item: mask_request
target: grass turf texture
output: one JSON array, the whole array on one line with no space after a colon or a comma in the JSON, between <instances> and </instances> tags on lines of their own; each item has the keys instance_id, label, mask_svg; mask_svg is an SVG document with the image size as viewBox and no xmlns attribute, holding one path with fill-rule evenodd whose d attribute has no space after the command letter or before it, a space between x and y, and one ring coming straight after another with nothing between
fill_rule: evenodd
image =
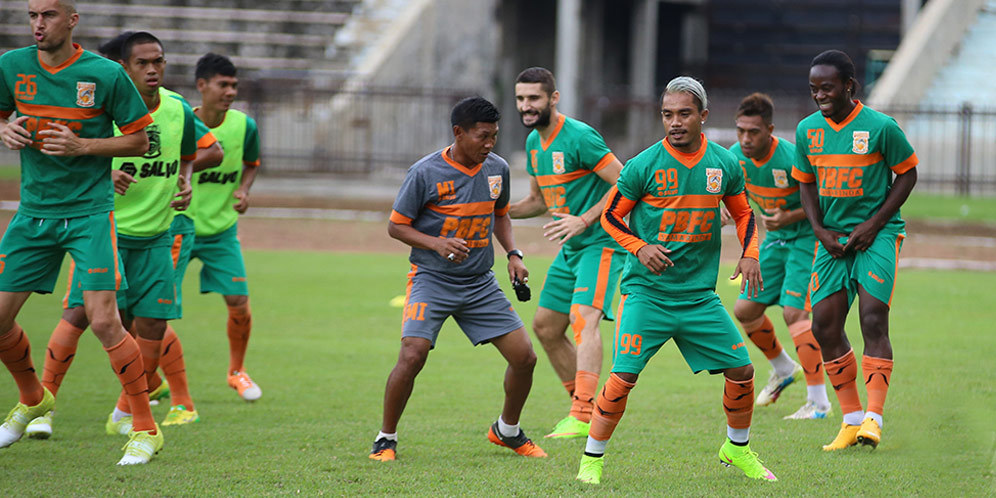
<instances>
[{"instance_id":1,"label":"grass turf texture","mask_svg":"<svg viewBox=\"0 0 996 498\"><path fill-rule=\"evenodd\" d=\"M95 338L88 332L60 393L54 436L47 441L23 440L0 452L0 491L5 495L61 495L420 494L573 495L593 489L574 481L584 440L548 441L541 437L568 411L569 401L535 339L539 359L531 395L522 418L523 429L551 455L543 460L526 459L486 442L485 433L501 409L504 363L492 346L472 348L450 319L417 382L399 429L399 460L391 463L372 462L366 457L379 426L384 383L397 355L401 310L387 306L392 297L404 292L407 263L402 255L273 252L247 251L255 325L246 365L265 393L260 401L247 405L226 385L227 349L224 306L220 295L197 295L196 261L185 283L185 318L173 324L183 341L191 390L202 420L194 425L165 428L166 447L149 466L114 467L125 438L104 435L103 425L120 389ZM840 413L834 397L834 416L824 421L784 421L780 418L800 407L806 397L802 385L788 388L777 404L755 410L751 446L780 479L776 484L749 481L737 470L719 466L716 453L725 435L720 376L692 375L672 344L665 346L645 371L630 398L627 411L608 448L605 472L598 493L653 495L980 495L994 493L992 409L996 408L991 320L994 301L989 274L909 270L901 272L892 319L896 369L887 405L883 442L875 452L860 447L829 455L819 449L836 435ZM48 335L58 318L61 294L31 297L18 320L31 337L36 368L40 371ZM0 383L0 408L6 410L16 402L14 382L4 373ZM728 308L735 299L736 288L724 281L732 269L723 266L718 289ZM529 258L535 297L549 258ZM768 376L768 364L752 345L758 390ZM790 342L777 309L769 311L784 345ZM528 324L535 309L535 300L514 305ZM856 315L847 324L856 350L861 351ZM606 352L611 351L612 324L602 323ZM160 422L168 409L159 405L153 412ZM502 263L498 281L509 290Z\"/></svg>"}]
</instances>

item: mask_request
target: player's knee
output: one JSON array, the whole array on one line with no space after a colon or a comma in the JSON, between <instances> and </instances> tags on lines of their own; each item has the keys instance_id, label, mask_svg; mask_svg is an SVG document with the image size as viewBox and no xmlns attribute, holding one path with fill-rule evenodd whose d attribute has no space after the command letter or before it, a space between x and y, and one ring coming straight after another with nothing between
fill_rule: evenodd
<instances>
[{"instance_id":1,"label":"player's knee","mask_svg":"<svg viewBox=\"0 0 996 498\"><path fill-rule=\"evenodd\" d=\"M547 321L541 318L534 318L533 323L533 330L537 337L541 342L548 342L557 340L564 335L565 330L557 330L557 328Z\"/></svg>"},{"instance_id":2,"label":"player's knee","mask_svg":"<svg viewBox=\"0 0 996 498\"><path fill-rule=\"evenodd\" d=\"M786 324L789 325L793 324L797 322L809 319L809 314L805 310L796 308L789 307L785 307L783 311L783 317Z\"/></svg>"},{"instance_id":3,"label":"player's knee","mask_svg":"<svg viewBox=\"0 0 996 498\"><path fill-rule=\"evenodd\" d=\"M428 348L424 348L412 343L403 343L398 360L398 365L407 370L417 372L421 370L426 361L428 353Z\"/></svg>"},{"instance_id":4,"label":"player's knee","mask_svg":"<svg viewBox=\"0 0 996 498\"><path fill-rule=\"evenodd\" d=\"M764 310L762 307L759 313L753 303L753 302L741 299L736 301L734 308L734 315L737 320L742 323L751 322L759 318L763 314Z\"/></svg>"},{"instance_id":5,"label":"player's knee","mask_svg":"<svg viewBox=\"0 0 996 498\"><path fill-rule=\"evenodd\" d=\"M62 319L74 326L74 327L85 330L89 324L86 315L85 308L81 306L70 308L63 310Z\"/></svg>"},{"instance_id":6,"label":"player's knee","mask_svg":"<svg viewBox=\"0 0 996 498\"><path fill-rule=\"evenodd\" d=\"M243 307L248 305L248 296L242 295L227 295L223 297L227 306L232 307Z\"/></svg>"},{"instance_id":7,"label":"player's knee","mask_svg":"<svg viewBox=\"0 0 996 498\"><path fill-rule=\"evenodd\" d=\"M111 336L117 328L121 327L120 320L112 314L108 314L106 315L99 315L92 317L90 325L91 329L99 336Z\"/></svg>"},{"instance_id":8,"label":"player's knee","mask_svg":"<svg viewBox=\"0 0 996 498\"><path fill-rule=\"evenodd\" d=\"M724 372L725 377L734 381L744 381L752 379L754 375L754 368L752 364L747 364L745 366L727 369Z\"/></svg>"},{"instance_id":9,"label":"player's knee","mask_svg":"<svg viewBox=\"0 0 996 498\"><path fill-rule=\"evenodd\" d=\"M874 312L876 313L862 313L860 319L862 333L866 340L880 340L888 337L888 313Z\"/></svg>"},{"instance_id":10,"label":"player's knee","mask_svg":"<svg viewBox=\"0 0 996 498\"><path fill-rule=\"evenodd\" d=\"M514 369L520 371L526 371L531 372L534 368L537 361L537 357L534 351L531 348L526 351L509 360L509 365Z\"/></svg>"}]
</instances>

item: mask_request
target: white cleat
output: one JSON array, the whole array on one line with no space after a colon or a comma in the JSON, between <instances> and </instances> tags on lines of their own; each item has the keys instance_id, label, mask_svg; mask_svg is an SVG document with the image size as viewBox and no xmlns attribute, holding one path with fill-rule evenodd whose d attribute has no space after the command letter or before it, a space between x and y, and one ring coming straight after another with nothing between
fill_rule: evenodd
<instances>
[{"instance_id":1,"label":"white cleat","mask_svg":"<svg viewBox=\"0 0 996 498\"><path fill-rule=\"evenodd\" d=\"M38 439L48 439L52 434L52 422L53 412L51 410L45 414L32 420L26 427L25 433L29 438Z\"/></svg>"},{"instance_id":2,"label":"white cleat","mask_svg":"<svg viewBox=\"0 0 996 498\"><path fill-rule=\"evenodd\" d=\"M807 401L804 405L793 414L783 417L784 420L796 420L819 419L826 419L833 409L829 406L823 408L817 406L813 401Z\"/></svg>"},{"instance_id":3,"label":"white cleat","mask_svg":"<svg viewBox=\"0 0 996 498\"><path fill-rule=\"evenodd\" d=\"M129 440L122 449L126 452L117 465L135 465L148 463L164 446L164 437L158 425L156 425L156 434L151 436L150 431L142 431L138 432L132 431L129 435Z\"/></svg>"},{"instance_id":4,"label":"white cleat","mask_svg":"<svg viewBox=\"0 0 996 498\"><path fill-rule=\"evenodd\" d=\"M55 404L55 399L49 390L44 388L43 400L38 404L33 406L28 406L21 403L17 403L0 426L0 448L4 448L12 444L20 439L24 433L27 425L34 419L43 415L53 409Z\"/></svg>"},{"instance_id":5,"label":"white cleat","mask_svg":"<svg viewBox=\"0 0 996 498\"><path fill-rule=\"evenodd\" d=\"M800 364L796 363L794 368L792 374L784 377L778 376L774 369L770 374L768 382L758 395L755 404L758 406L765 406L775 403L784 389L803 376L804 372Z\"/></svg>"}]
</instances>

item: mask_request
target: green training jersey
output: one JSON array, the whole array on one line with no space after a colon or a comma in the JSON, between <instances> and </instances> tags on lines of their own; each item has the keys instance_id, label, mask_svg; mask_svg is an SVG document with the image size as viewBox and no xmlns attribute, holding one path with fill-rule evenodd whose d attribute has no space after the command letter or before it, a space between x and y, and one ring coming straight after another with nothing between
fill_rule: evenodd
<instances>
[{"instance_id":1,"label":"green training jersey","mask_svg":"<svg viewBox=\"0 0 996 498\"><path fill-rule=\"evenodd\" d=\"M125 195L115 194L115 215L118 234L134 237L151 237L168 231L176 210L169 206L178 191L177 183L182 160L193 160L197 150L192 109L177 99L168 96L160 89L160 103L152 112L153 123L146 127L150 143L149 150L142 157L113 158L113 167L132 176L138 182L129 186Z\"/></svg>"},{"instance_id":2,"label":"green training jersey","mask_svg":"<svg viewBox=\"0 0 996 498\"><path fill-rule=\"evenodd\" d=\"M798 124L796 133L797 157L793 177L803 183L817 183L820 207L823 215L823 225L826 229L848 234L859 224L869 219L881 208L892 186L892 173L902 174L919 164L916 155L902 130L893 118L864 106L861 102L856 101L856 107L844 121L838 124L816 112L805 118ZM898 209L883 228L901 232L905 225Z\"/></svg>"},{"instance_id":3,"label":"green training jersey","mask_svg":"<svg viewBox=\"0 0 996 498\"><path fill-rule=\"evenodd\" d=\"M594 173L614 161L615 157L599 133L587 124L560 114L560 118L548 140L544 141L537 130L533 130L526 138L526 151L528 155L527 171L536 179L549 211L565 213L580 216L601 200L612 186ZM591 224L586 231L566 241L564 247L575 250L590 246L605 246L617 248L618 244L607 234L598 222Z\"/></svg>"},{"instance_id":4,"label":"green training jersey","mask_svg":"<svg viewBox=\"0 0 996 498\"><path fill-rule=\"evenodd\" d=\"M742 152L738 142L729 149L737 159L744 172L745 186L748 196L757 206L764 210L776 208L789 211L801 208L798 181L791 177L796 155L795 146L786 140L771 136L772 141L767 156L759 160L748 157ZM804 219L766 234L766 240L791 240L801 236L811 236L813 232L808 220Z\"/></svg>"},{"instance_id":5,"label":"green training jersey","mask_svg":"<svg viewBox=\"0 0 996 498\"><path fill-rule=\"evenodd\" d=\"M194 193L188 213L194 220L196 236L216 235L230 228L237 222L238 214L233 207L236 202L233 193L241 185L243 166L255 167L260 165L259 150L259 136L255 121L244 113L236 110L228 110L221 124L211 129L224 151L224 159L218 167L195 174L193 183Z\"/></svg>"},{"instance_id":6,"label":"green training jersey","mask_svg":"<svg viewBox=\"0 0 996 498\"><path fill-rule=\"evenodd\" d=\"M195 130L195 136L198 148L204 148L209 147L215 143L216 139L210 130L196 114L193 115ZM180 94L171 90L160 87L161 95L167 95L180 101L187 107L191 107L186 99Z\"/></svg>"},{"instance_id":7,"label":"green training jersey","mask_svg":"<svg viewBox=\"0 0 996 498\"><path fill-rule=\"evenodd\" d=\"M648 270L633 253L629 253L620 281L621 294L637 293L654 295L663 298L715 291L721 246L720 201L727 196L743 195L744 185L743 172L732 153L722 147L709 141L702 135L702 144L697 152L688 154L675 150L665 139L648 148L627 162L621 173L616 185L621 196L636 203L630 213L629 230L648 244L659 244L672 251L668 256L675 264L658 276Z\"/></svg>"},{"instance_id":8,"label":"green training jersey","mask_svg":"<svg viewBox=\"0 0 996 498\"><path fill-rule=\"evenodd\" d=\"M39 135L40 131L53 128L52 123L63 124L81 138L108 138L114 136L114 124L128 134L135 133L152 122L142 98L120 64L85 50L74 43L76 51L68 60L55 68L40 61L37 47L33 46L9 51L0 56L0 116L7 118L16 110L19 117L29 117L22 125L31 135L31 144L20 151L21 174L20 213L35 218L71 218L112 211L114 207L114 191L110 176L111 158L95 156L49 156L40 151L45 135Z\"/></svg>"}]
</instances>

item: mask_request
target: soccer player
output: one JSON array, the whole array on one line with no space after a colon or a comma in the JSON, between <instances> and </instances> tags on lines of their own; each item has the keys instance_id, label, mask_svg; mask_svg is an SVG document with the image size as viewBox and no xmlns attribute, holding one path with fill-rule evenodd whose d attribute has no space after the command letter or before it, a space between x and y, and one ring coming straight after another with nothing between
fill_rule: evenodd
<instances>
[{"instance_id":1,"label":"soccer player","mask_svg":"<svg viewBox=\"0 0 996 498\"><path fill-rule=\"evenodd\" d=\"M800 182L801 201L817 239L808 299L813 313L813 332L821 347L825 368L836 393L843 415L842 427L835 439L822 448L827 451L840 450L859 443L876 447L880 441L883 422L883 409L893 367L893 353L888 333L889 311L894 290L899 252L906 232L899 210L916 184L918 158L896 121L853 100L857 87L853 63L844 52L829 49L813 58L809 75L810 92L819 110L801 121L796 130L797 158L792 176ZM864 344L862 371L868 396L866 412L863 408L856 388L857 368L855 356L844 330L846 317L855 295L859 296L859 315Z\"/></svg>"},{"instance_id":2,"label":"soccer player","mask_svg":"<svg viewBox=\"0 0 996 498\"><path fill-rule=\"evenodd\" d=\"M196 84L202 98L202 105L193 111L208 126L221 144L224 154L222 164L214 169L196 174L194 178L194 196L188 212L193 220L196 235L190 257L200 259L203 265L200 275L200 293L216 292L222 295L228 309L227 333L230 347L230 359L227 382L245 401L255 401L261 397L261 389L247 374L244 364L251 328L251 315L245 266L237 233L238 214L245 213L249 206L249 192L260 164L258 129L254 120L244 113L229 108L237 95L238 80L236 68L229 58L209 52L198 60L195 71Z\"/></svg>"},{"instance_id":3,"label":"soccer player","mask_svg":"<svg viewBox=\"0 0 996 498\"><path fill-rule=\"evenodd\" d=\"M505 160L491 152L497 139L499 112L491 102L479 97L470 97L457 102L450 115L454 139L452 145L426 156L410 167L394 204L388 227L388 235L411 246L409 278L403 314L401 346L398 360L387 380L382 424L369 458L380 461L396 460L397 425L413 388L415 378L423 366L445 320L452 315L473 345L492 343L509 363L504 376L505 400L502 413L486 434L490 441L527 457L546 457L546 453L531 441L519 427L519 417L531 387L536 357L522 322L501 290L491 269L494 262L493 235L507 252L509 279L523 281L529 276L520 252L516 249L509 215L509 169Z\"/></svg>"},{"instance_id":4,"label":"soccer player","mask_svg":"<svg viewBox=\"0 0 996 498\"><path fill-rule=\"evenodd\" d=\"M815 237L800 204L798 182L790 177L795 158L795 145L773 135L773 105L769 95L754 93L741 100L736 117L737 143L730 148L743 170L747 195L765 212L759 216L767 231L760 252L760 264L767 288L756 296L741 294L734 307L734 314L749 338L765 355L772 367L768 382L757 396L756 405L763 406L774 403L784 389L804 373L807 384L807 403L785 419L825 419L831 409L824 382L820 349L813 335L805 301L812 261ZM801 365L791 359L776 337L773 324L765 314L767 307L775 304L782 305L784 319L794 344Z\"/></svg>"},{"instance_id":5,"label":"soccer player","mask_svg":"<svg viewBox=\"0 0 996 498\"><path fill-rule=\"evenodd\" d=\"M722 463L740 468L750 479L777 480L748 446L753 404L753 368L738 330L715 292L720 252L720 200L734 217L743 253L731 279L742 275L741 290L752 296L763 290L753 214L744 192L743 172L731 152L707 140L701 130L708 116L706 92L699 81L683 75L670 81L661 97L662 120L667 132L667 137L628 161L611 193L601 221L603 226L630 254L621 279L621 295L612 370L597 399L591 427L576 479L597 485L601 479L606 445L624 412L628 395L648 361L672 337L693 372L724 373L723 407L727 417L727 439L718 452Z\"/></svg>"},{"instance_id":6,"label":"soccer player","mask_svg":"<svg viewBox=\"0 0 996 498\"><path fill-rule=\"evenodd\" d=\"M102 55L123 65L142 96L156 123L158 141L171 139L158 125L170 116L159 112L159 97L172 97L181 101L184 107L183 118L192 117L198 146L197 155L193 162L193 172L215 166L221 161L222 151L216 140L204 124L192 114L192 110L181 96L161 86L165 68L165 61L160 64L149 64L147 75L138 63L140 58L130 62L121 56L122 48L127 48L129 55L140 54L155 47L133 47L140 44L155 45L162 49L161 43L151 35L135 37L136 31L127 31L100 46L99 50ZM167 321L158 363L174 386L172 392L158 375L147 376L150 393L150 402L154 403L159 399L171 394L173 404L162 425L175 425L197 421L198 417L187 387L182 348L174 331ZM85 314L80 306L67 307L52 334L47 348L41 384L56 396L76 354L79 339L88 325ZM31 438L46 439L52 435L53 411L31 421L24 432ZM121 164L135 161L126 159L116 162L112 174L117 181L118 193L123 195L134 180L133 176L121 171ZM114 433L130 424L131 418L126 416L128 406L122 405L118 407L119 417ZM179 281L174 273L174 283L176 287L176 317L181 315ZM171 253L175 258L183 252L172 246ZM72 301L79 303L78 289ZM176 242L171 226L170 241ZM126 292L120 296L127 300ZM173 140L183 140L179 135ZM121 212L117 219L121 223ZM66 305L71 299L67 295ZM125 424L119 421L125 417Z\"/></svg>"},{"instance_id":7,"label":"soccer player","mask_svg":"<svg viewBox=\"0 0 996 498\"><path fill-rule=\"evenodd\" d=\"M66 0L29 0L28 13L36 45L7 52L0 57L0 138L8 148L20 151L22 173L20 206L0 242L0 358L17 383L21 399L0 426L0 447L6 447L20 439L27 423L53 409L55 397L39 383L31 360L28 339L14 319L31 292L51 293L66 251L76 260L87 320L109 356L112 368L123 387L135 421L119 465L146 464L163 446L163 436L152 418L141 352L136 341L122 327L114 297L120 283L114 209L114 189L110 177L112 157L140 156L150 149L145 127L153 122L134 85L120 65L85 50L72 42L72 31L80 21L73 2ZM122 133L115 137L115 123ZM8 120L16 109L18 118Z\"/></svg>"},{"instance_id":8,"label":"soccer player","mask_svg":"<svg viewBox=\"0 0 996 498\"><path fill-rule=\"evenodd\" d=\"M599 324L603 317L613 319L611 305L625 253L598 223L608 190L618 178L622 165L606 145L602 137L589 125L561 114L556 108L559 97L553 74L545 68L533 67L521 72L516 79L515 96L522 124L531 129L526 142L530 191L528 196L510 206L509 214L513 219L534 217L550 212L554 220L544 226L544 235L562 246L547 274L533 323L533 329L572 400L569 414L558 422L547 438L587 437L602 361L602 346ZM573 328L574 344L565 335L568 325Z\"/></svg>"}]
</instances>

